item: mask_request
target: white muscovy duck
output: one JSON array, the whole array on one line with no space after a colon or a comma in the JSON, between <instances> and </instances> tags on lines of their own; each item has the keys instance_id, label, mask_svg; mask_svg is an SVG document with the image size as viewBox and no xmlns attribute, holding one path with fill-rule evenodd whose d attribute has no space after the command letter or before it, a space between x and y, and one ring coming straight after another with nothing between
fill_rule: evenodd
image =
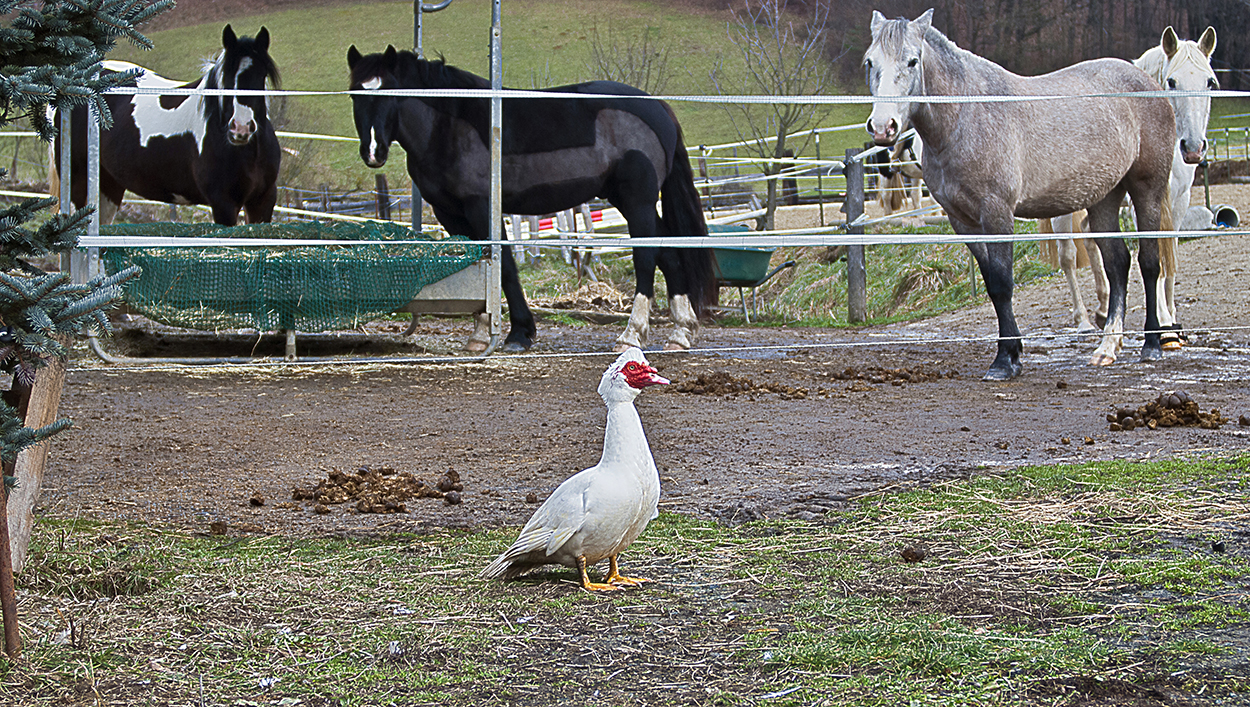
<instances>
[{"instance_id":1,"label":"white muscovy duck","mask_svg":"<svg viewBox=\"0 0 1250 707\"><path fill-rule=\"evenodd\" d=\"M620 355L603 375L598 390L608 409L603 451L599 463L565 480L531 517L514 543L482 571L482 577L510 579L541 565L558 564L578 568L584 590L616 590L651 580L620 575L617 556L629 547L658 513L659 477L634 401L645 386L670 383L651 366L638 348L630 348ZM610 561L609 573L604 583L590 582L586 568L606 558Z\"/></svg>"}]
</instances>

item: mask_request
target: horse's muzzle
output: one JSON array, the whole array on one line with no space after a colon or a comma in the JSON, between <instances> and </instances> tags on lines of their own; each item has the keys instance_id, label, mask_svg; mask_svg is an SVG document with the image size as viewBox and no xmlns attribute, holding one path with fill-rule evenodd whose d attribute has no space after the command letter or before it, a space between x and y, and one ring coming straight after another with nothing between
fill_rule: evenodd
<instances>
[{"instance_id":1,"label":"horse's muzzle","mask_svg":"<svg viewBox=\"0 0 1250 707\"><path fill-rule=\"evenodd\" d=\"M890 117L883 129L877 129L871 117L866 125L867 131L873 135L874 144L878 146L891 146L896 143L900 133L898 122Z\"/></svg>"},{"instance_id":2,"label":"horse's muzzle","mask_svg":"<svg viewBox=\"0 0 1250 707\"><path fill-rule=\"evenodd\" d=\"M227 136L230 143L236 146L247 145L256 133L257 129L255 122L250 121L245 124L232 122L227 132Z\"/></svg>"},{"instance_id":3,"label":"horse's muzzle","mask_svg":"<svg viewBox=\"0 0 1250 707\"><path fill-rule=\"evenodd\" d=\"M1182 139L1180 143L1181 154L1185 163L1190 164L1198 164L1203 160L1207 146L1207 140L1202 140L1196 151L1189 146L1186 141Z\"/></svg>"}]
</instances>

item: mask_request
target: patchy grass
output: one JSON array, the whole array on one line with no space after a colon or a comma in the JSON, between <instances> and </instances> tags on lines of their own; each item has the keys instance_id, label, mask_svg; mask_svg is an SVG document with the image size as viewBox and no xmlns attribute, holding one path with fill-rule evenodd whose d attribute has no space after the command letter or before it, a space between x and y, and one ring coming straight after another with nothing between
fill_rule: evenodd
<instances>
[{"instance_id":1,"label":"patchy grass","mask_svg":"<svg viewBox=\"0 0 1250 707\"><path fill-rule=\"evenodd\" d=\"M41 521L26 574L19 579L26 651L20 661L1 663L0 702L28 705L162 704L382 705L387 704L777 704L781 705L1156 704L1197 694L1234 701L1248 697L1250 553L1243 521L1250 511L1250 458L1219 460L1032 468L859 497L817 523L777 520L727 527L688 517L663 514L622 561L626 570L659 580L647 588L604 597L581 592L571 571L557 569L509 584L480 582L475 572L511 540L513 530L347 539L194 536L176 530L75 521ZM924 560L905 563L900 548L924 548Z\"/></svg>"}]
</instances>

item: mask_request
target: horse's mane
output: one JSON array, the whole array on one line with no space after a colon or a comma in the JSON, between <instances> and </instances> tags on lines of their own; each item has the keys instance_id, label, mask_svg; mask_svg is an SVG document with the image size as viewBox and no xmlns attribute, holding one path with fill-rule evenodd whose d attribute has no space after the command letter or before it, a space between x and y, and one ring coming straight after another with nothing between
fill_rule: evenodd
<instances>
[{"instance_id":1,"label":"horse's mane","mask_svg":"<svg viewBox=\"0 0 1250 707\"><path fill-rule=\"evenodd\" d=\"M998 67L995 63L970 51L961 48L938 29L930 25L924 36L928 48L936 51L942 59L958 62L982 62ZM901 53L909 22L907 18L900 17L882 24L875 41L881 45L885 51L892 53Z\"/></svg>"},{"instance_id":2,"label":"horse's mane","mask_svg":"<svg viewBox=\"0 0 1250 707\"><path fill-rule=\"evenodd\" d=\"M490 88L490 83L488 79L448 64L442 56L436 59L427 60L418 58L412 52L404 51L399 53L401 65L410 71L399 71L400 75L409 78L415 77L423 88Z\"/></svg>"},{"instance_id":3,"label":"horse's mane","mask_svg":"<svg viewBox=\"0 0 1250 707\"><path fill-rule=\"evenodd\" d=\"M1148 50L1137 59L1132 62L1140 68L1162 86L1170 73L1169 69L1179 67L1187 63L1191 63L1205 71L1210 71L1210 61L1195 40L1180 40L1175 53L1170 62L1161 46L1157 45Z\"/></svg>"}]
</instances>

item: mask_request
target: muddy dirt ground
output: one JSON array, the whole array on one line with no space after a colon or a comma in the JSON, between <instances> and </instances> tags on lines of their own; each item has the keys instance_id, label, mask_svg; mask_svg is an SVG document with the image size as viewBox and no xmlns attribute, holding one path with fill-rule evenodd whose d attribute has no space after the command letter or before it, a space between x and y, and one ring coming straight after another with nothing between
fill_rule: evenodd
<instances>
[{"instance_id":1,"label":"muddy dirt ground","mask_svg":"<svg viewBox=\"0 0 1250 707\"><path fill-rule=\"evenodd\" d=\"M1017 290L1015 310L1026 337L1023 377L1001 384L979 380L992 357L993 315L989 304L909 324L843 330L706 326L699 343L713 352L647 354L674 386L648 389L637 402L662 476L663 509L734 522L773 517L813 517L857 494L887 486L916 484L985 469L1103 459L1154 459L1225 454L1250 449L1250 428L1237 424L1250 410L1250 333L1247 329L1246 245L1244 237L1227 236L1182 243L1182 273L1178 286L1181 321L1195 330L1189 346L1157 363L1139 364L1140 336L1129 336L1121 362L1103 369L1085 365L1096 341L1071 337L1065 284L1055 276ZM430 526L471 527L520 524L561 480L598 460L606 411L594 391L619 325L570 326L539 321L539 342L529 356L496 356L485 363L243 367L136 367L107 365L80 351L68 376L61 412L76 424L54 440L39 513L56 517L114 518L208 530L278 533L315 535L418 531ZM360 513L352 503L326 504L292 498L335 472L352 474L364 467L409 474L431 487L453 470L463 487L458 504L436 497L408 499L401 513ZM1217 429L1189 427L1111 432L1106 414L1154 401L1160 392L1185 389L1204 412L1218 408L1230 421ZM466 321L426 319L408 348L436 352L455 350L469 333ZM179 344L175 336L145 337L161 355L208 352L205 343ZM300 340L309 354L363 347L357 337ZM1139 329L1143 320L1139 279L1130 284L1130 323ZM373 341L396 342L402 323L375 325ZM662 345L668 323L657 321L652 335Z\"/></svg>"}]
</instances>

